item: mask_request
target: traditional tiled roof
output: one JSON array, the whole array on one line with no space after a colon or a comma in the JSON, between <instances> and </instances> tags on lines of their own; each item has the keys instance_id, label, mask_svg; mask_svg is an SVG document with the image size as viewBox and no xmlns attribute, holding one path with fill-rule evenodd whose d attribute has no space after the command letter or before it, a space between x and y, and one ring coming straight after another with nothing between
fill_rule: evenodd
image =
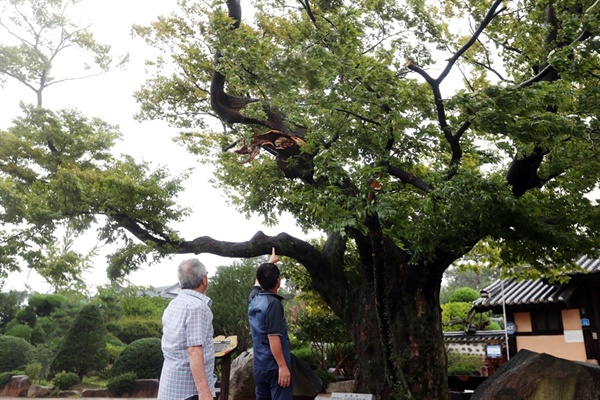
<instances>
[{"instance_id":1,"label":"traditional tiled roof","mask_svg":"<svg viewBox=\"0 0 600 400\"><path fill-rule=\"evenodd\" d=\"M557 283L553 284L543 279L527 280L518 281L514 279L504 279L496 281L481 291L481 297L473 302L473 307L478 311L487 310L502 307L503 303L507 306L516 306L537 304L558 303L563 303L569 300L576 290L576 287ZM600 259L591 259L584 255L575 263L585 271L575 271L568 274L573 276L580 275L584 273L600 273Z\"/></svg>"},{"instance_id":2,"label":"traditional tiled roof","mask_svg":"<svg viewBox=\"0 0 600 400\"><path fill-rule=\"evenodd\" d=\"M466 333L461 331L451 332L444 332L443 334L445 343L488 343L505 339L504 338L504 330L493 330L491 331L477 331L473 333Z\"/></svg>"}]
</instances>

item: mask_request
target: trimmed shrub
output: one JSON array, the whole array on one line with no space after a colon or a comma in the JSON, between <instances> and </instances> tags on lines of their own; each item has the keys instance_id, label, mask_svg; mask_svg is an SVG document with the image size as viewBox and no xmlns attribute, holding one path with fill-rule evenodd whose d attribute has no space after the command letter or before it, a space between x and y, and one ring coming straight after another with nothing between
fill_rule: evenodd
<instances>
[{"instance_id":1,"label":"trimmed shrub","mask_svg":"<svg viewBox=\"0 0 600 400\"><path fill-rule=\"evenodd\" d=\"M448 360L448 375L479 375L480 368L483 364L483 360L480 356L472 355L466 355L460 354L456 352L448 352L447 356Z\"/></svg>"},{"instance_id":2,"label":"trimmed shrub","mask_svg":"<svg viewBox=\"0 0 600 400\"><path fill-rule=\"evenodd\" d=\"M5 372L24 369L24 367L34 359L34 348L30 343L23 339L18 337L1 335L0 338L0 373Z\"/></svg>"},{"instance_id":3,"label":"trimmed shrub","mask_svg":"<svg viewBox=\"0 0 600 400\"><path fill-rule=\"evenodd\" d=\"M74 372L79 376L80 380L87 374L93 371L101 371L108 365L108 355L106 347L104 322L98 307L93 304L88 304L83 307L74 322L62 343L60 348L56 356L51 365L51 372L61 371Z\"/></svg>"},{"instance_id":4,"label":"trimmed shrub","mask_svg":"<svg viewBox=\"0 0 600 400\"><path fill-rule=\"evenodd\" d=\"M465 302L470 303L478 299L480 295L478 291L474 289L467 287L457 288L450 296L449 302Z\"/></svg>"},{"instance_id":5,"label":"trimmed shrub","mask_svg":"<svg viewBox=\"0 0 600 400\"><path fill-rule=\"evenodd\" d=\"M56 375L52 382L55 387L61 390L67 390L80 383L82 381L77 374L72 372L61 372Z\"/></svg>"},{"instance_id":6,"label":"trimmed shrub","mask_svg":"<svg viewBox=\"0 0 600 400\"><path fill-rule=\"evenodd\" d=\"M24 373L23 371L7 371L9 372L4 372L0 373L0 389L4 387L9 381L12 376L21 375L25 374Z\"/></svg>"},{"instance_id":7,"label":"trimmed shrub","mask_svg":"<svg viewBox=\"0 0 600 400\"><path fill-rule=\"evenodd\" d=\"M22 324L18 324L11 326L11 328L6 331L5 335L8 336L12 336L21 338L29 342L31 341L32 332L32 328L30 326Z\"/></svg>"},{"instance_id":8,"label":"trimmed shrub","mask_svg":"<svg viewBox=\"0 0 600 400\"><path fill-rule=\"evenodd\" d=\"M125 372L127 373L120 374L114 377L109 379L107 383L107 387L113 395L121 396L132 391L134 384L134 380L137 379L135 372Z\"/></svg>"},{"instance_id":9,"label":"trimmed shrub","mask_svg":"<svg viewBox=\"0 0 600 400\"><path fill-rule=\"evenodd\" d=\"M46 333L42 327L36 325L31 332L31 334L30 343L35 346L37 346L37 345L45 342L47 337Z\"/></svg>"},{"instance_id":10,"label":"trimmed shrub","mask_svg":"<svg viewBox=\"0 0 600 400\"><path fill-rule=\"evenodd\" d=\"M111 370L110 375L114 377L121 375L127 372L134 372L139 379L159 379L164 359L161 348L161 340L158 338L145 338L134 341L125 348L115 362Z\"/></svg>"},{"instance_id":11,"label":"trimmed shrub","mask_svg":"<svg viewBox=\"0 0 600 400\"><path fill-rule=\"evenodd\" d=\"M120 320L119 319L120 329L111 330L123 343L128 344L140 339L153 337L158 338L162 338L162 323L159 317L153 319L138 317L127 317Z\"/></svg>"}]
</instances>

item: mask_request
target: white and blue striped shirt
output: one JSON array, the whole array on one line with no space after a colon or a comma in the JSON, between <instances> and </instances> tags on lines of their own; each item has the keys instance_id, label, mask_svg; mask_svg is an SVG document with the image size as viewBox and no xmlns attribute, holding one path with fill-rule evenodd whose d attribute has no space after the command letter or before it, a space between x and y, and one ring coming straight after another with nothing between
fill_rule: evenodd
<instances>
[{"instance_id":1,"label":"white and blue striped shirt","mask_svg":"<svg viewBox=\"0 0 600 400\"><path fill-rule=\"evenodd\" d=\"M158 400L183 400L197 394L197 390L190 367L188 352L188 347L197 346L203 346L205 373L214 397L214 390L216 379L214 372L214 366L213 315L210 308L212 300L203 294L190 289L183 289L177 297L173 299L165 310L162 320L163 326L162 347L164 362L161 374L158 395Z\"/></svg>"}]
</instances>

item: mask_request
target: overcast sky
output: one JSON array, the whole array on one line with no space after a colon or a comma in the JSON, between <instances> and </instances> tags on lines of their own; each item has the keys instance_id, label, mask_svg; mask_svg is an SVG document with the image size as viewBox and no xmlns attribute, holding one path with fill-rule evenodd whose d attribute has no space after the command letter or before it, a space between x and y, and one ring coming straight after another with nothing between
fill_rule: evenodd
<instances>
[{"instance_id":1,"label":"overcast sky","mask_svg":"<svg viewBox=\"0 0 600 400\"><path fill-rule=\"evenodd\" d=\"M194 175L184 184L186 190L179 199L179 203L192 209L192 215L182 224L176 227L186 240L207 235L219 240L238 241L248 240L259 229L270 235L285 231L299 237L305 237L295 225L290 217L282 219L280 226L273 228L263 227L260 219L246 220L244 216L227 207L221 192L213 188L208 181L212 174L183 148L171 142L175 132L161 121L135 122L132 115L139 109L132 95L145 80L144 60L154 57L154 52L139 38L131 38L130 29L133 24L148 24L158 16L167 14L177 6L175 0L84 0L74 8L81 23L91 22L91 29L99 43L110 44L115 55L130 52L130 61L125 71L115 71L96 77L57 84L44 91L44 106L51 109L76 108L87 117L98 117L112 124L120 126L125 140L116 147L116 152L129 154L138 159L166 166L175 175L190 167L196 167ZM15 82L9 80L0 91L0 128L7 128L15 116L20 115L19 102L34 103L36 99L34 92ZM176 282L176 266L180 261L193 255L183 256L179 255L157 266L147 267L130 275L130 280L137 285L163 286ZM22 290L29 284L34 290L44 292L50 289L36 274L26 269L21 273L11 275L4 288ZM97 257L96 268L85 276L89 285L101 285L107 283L105 258ZM229 264L233 260L205 254L197 257L207 265L209 272L214 272L216 266ZM77 241L78 251L85 252L93 246L95 233ZM69 59L60 60L60 67L68 73ZM0 32L0 41L6 41L6 32Z\"/></svg>"}]
</instances>

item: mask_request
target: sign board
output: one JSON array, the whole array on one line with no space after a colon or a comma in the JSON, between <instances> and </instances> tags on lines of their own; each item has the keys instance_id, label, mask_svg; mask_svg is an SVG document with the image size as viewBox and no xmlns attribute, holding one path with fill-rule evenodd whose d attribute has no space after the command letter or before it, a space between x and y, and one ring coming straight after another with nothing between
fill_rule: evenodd
<instances>
[{"instance_id":1,"label":"sign board","mask_svg":"<svg viewBox=\"0 0 600 400\"><path fill-rule=\"evenodd\" d=\"M502 348L501 344L487 344L486 347L486 357L493 358L500 358L503 356L502 353Z\"/></svg>"},{"instance_id":2,"label":"sign board","mask_svg":"<svg viewBox=\"0 0 600 400\"><path fill-rule=\"evenodd\" d=\"M515 334L516 330L516 326L513 322L509 321L506 324L506 328L507 334L511 335Z\"/></svg>"},{"instance_id":3,"label":"sign board","mask_svg":"<svg viewBox=\"0 0 600 400\"><path fill-rule=\"evenodd\" d=\"M226 337L221 335L213 338L214 344L215 357L218 358L222 357L228 354L237 348L237 336L230 336Z\"/></svg>"},{"instance_id":4,"label":"sign board","mask_svg":"<svg viewBox=\"0 0 600 400\"><path fill-rule=\"evenodd\" d=\"M581 321L581 326L590 326L590 320L587 318L582 318Z\"/></svg>"},{"instance_id":5,"label":"sign board","mask_svg":"<svg viewBox=\"0 0 600 400\"><path fill-rule=\"evenodd\" d=\"M565 342L568 343L584 343L583 331L581 330L565 330L564 333Z\"/></svg>"},{"instance_id":6,"label":"sign board","mask_svg":"<svg viewBox=\"0 0 600 400\"><path fill-rule=\"evenodd\" d=\"M333 392L331 398L331 400L344 400L348 399L359 400L370 400L374 399L372 394L350 393L339 393Z\"/></svg>"}]
</instances>

